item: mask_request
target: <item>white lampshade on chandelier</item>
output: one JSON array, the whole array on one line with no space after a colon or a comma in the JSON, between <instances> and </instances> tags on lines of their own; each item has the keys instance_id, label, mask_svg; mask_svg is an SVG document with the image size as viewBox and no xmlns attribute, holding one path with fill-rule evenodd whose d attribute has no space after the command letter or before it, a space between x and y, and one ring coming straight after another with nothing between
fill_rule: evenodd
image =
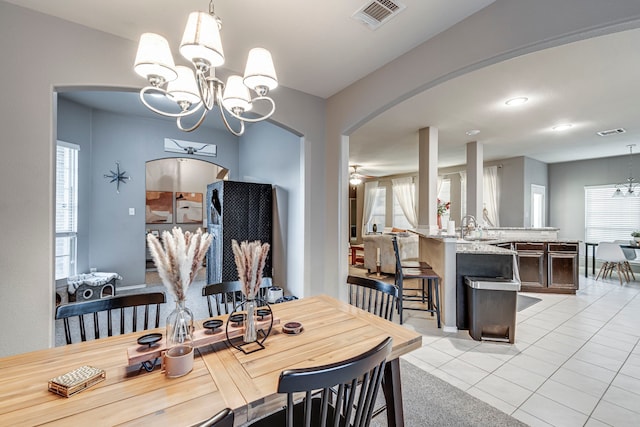
<instances>
[{"instance_id":1,"label":"white lampshade on chandelier","mask_svg":"<svg viewBox=\"0 0 640 427\"><path fill-rule=\"evenodd\" d=\"M628 145L629 149L629 175L626 180L628 182L625 184L620 184L616 185L616 189L612 196L613 197L639 197L639 194L636 190L639 184L635 182L635 180L633 177L633 153L632 151L635 144Z\"/></svg>"},{"instance_id":2,"label":"white lampshade on chandelier","mask_svg":"<svg viewBox=\"0 0 640 427\"><path fill-rule=\"evenodd\" d=\"M144 105L154 112L164 116L176 118L178 128L184 131L193 131L201 125L207 113L217 104L226 127L233 134L240 137L244 132L246 122L257 122L269 118L275 111L275 102L266 94L278 86L275 70L270 52L262 48L254 48L249 53L243 77L232 75L228 78L226 84L215 77L215 68L223 65L225 60L220 36L221 20L214 12L212 0L209 5L209 12L193 12L189 16L179 49L182 56L192 63L193 69L183 66L176 66L167 40L158 34L146 33L141 35L134 67L136 73L147 79L150 85L143 88L140 92L140 98ZM263 100L269 107L269 112L253 119L242 115L251 111L256 103ZM162 95L176 105L175 112L165 110L154 97L157 93ZM193 115L197 118L195 124L191 126L183 125L182 118ZM227 114L240 121L240 130L233 129L228 120ZM252 97L251 90L258 96Z\"/></svg>"}]
</instances>

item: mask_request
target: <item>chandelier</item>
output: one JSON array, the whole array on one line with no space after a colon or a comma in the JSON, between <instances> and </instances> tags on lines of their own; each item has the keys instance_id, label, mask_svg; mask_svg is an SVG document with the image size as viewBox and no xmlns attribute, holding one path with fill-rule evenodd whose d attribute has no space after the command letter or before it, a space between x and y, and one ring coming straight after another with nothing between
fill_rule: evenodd
<instances>
[{"instance_id":1,"label":"chandelier","mask_svg":"<svg viewBox=\"0 0 640 427\"><path fill-rule=\"evenodd\" d=\"M362 183L362 177L361 175L357 173L357 169L358 165L355 165L351 167L353 167L353 171L350 175L350 179L349 180L350 184L356 186Z\"/></svg>"},{"instance_id":2,"label":"chandelier","mask_svg":"<svg viewBox=\"0 0 640 427\"><path fill-rule=\"evenodd\" d=\"M141 34L134 66L135 72L148 80L149 85L140 90L140 99L147 108L163 116L175 118L179 129L189 132L194 130L202 124L207 113L217 105L226 128L234 135L239 136L244 133L245 122L258 122L268 118L275 112L275 102L266 94L277 87L278 83L271 55L268 50L261 48L254 48L249 53L243 78L237 75L230 75L225 83L215 77L215 68L223 65L225 60L220 35L222 21L214 12L213 0L210 1L208 13L202 12L192 12L189 16L178 52L192 64L193 69L185 66L176 66L167 40L158 34L148 33ZM265 115L254 118L244 116L259 102L264 102L271 109ZM229 123L228 115L240 121L239 129L235 130ZM165 106L159 106L158 98L170 100L171 111ZM184 124L182 120L189 116L195 117L195 123L191 126ZM252 97L251 90L258 96Z\"/></svg>"},{"instance_id":3,"label":"chandelier","mask_svg":"<svg viewBox=\"0 0 640 427\"><path fill-rule=\"evenodd\" d=\"M633 153L632 151L635 144L628 144L629 150L629 175L626 184L620 184L616 185L616 189L612 196L613 197L638 197L638 193L634 192L636 188L639 184L635 182L632 172L633 172Z\"/></svg>"}]
</instances>

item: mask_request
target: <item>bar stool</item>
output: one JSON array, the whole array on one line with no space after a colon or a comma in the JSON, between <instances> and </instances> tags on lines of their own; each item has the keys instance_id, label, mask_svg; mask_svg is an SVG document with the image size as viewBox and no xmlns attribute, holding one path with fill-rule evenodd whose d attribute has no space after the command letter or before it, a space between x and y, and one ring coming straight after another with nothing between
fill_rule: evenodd
<instances>
[{"instance_id":1,"label":"bar stool","mask_svg":"<svg viewBox=\"0 0 640 427\"><path fill-rule=\"evenodd\" d=\"M411 268L404 267L400 259L397 240L396 236L392 236L392 240L396 261L396 268L395 283L398 288L399 293L398 304L398 309L401 325L403 322L403 309L431 312L432 317L435 313L438 328L441 328L440 309L439 284L439 277L431 268L409 267ZM417 279L421 280L422 288L404 288L404 279ZM426 304L426 308L408 306L404 306L404 301L419 302ZM419 291L419 295L406 295L404 291Z\"/></svg>"}]
</instances>

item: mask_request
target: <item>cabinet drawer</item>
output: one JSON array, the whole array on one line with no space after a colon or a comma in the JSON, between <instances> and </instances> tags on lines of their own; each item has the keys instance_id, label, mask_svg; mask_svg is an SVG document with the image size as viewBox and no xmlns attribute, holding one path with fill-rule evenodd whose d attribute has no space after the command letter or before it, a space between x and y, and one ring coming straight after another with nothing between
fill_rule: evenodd
<instances>
[{"instance_id":1,"label":"cabinet drawer","mask_svg":"<svg viewBox=\"0 0 640 427\"><path fill-rule=\"evenodd\" d=\"M516 242L515 245L515 250L520 251L529 251L544 252L546 243L523 242Z\"/></svg>"},{"instance_id":2,"label":"cabinet drawer","mask_svg":"<svg viewBox=\"0 0 640 427\"><path fill-rule=\"evenodd\" d=\"M548 251L551 252L566 252L577 253L578 251L578 245L573 243L549 243L548 247Z\"/></svg>"}]
</instances>

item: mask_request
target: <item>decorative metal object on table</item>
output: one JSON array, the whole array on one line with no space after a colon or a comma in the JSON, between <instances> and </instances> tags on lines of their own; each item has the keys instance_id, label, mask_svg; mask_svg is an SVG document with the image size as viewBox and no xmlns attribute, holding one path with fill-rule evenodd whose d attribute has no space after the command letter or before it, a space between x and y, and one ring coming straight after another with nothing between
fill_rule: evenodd
<instances>
[{"instance_id":1,"label":"decorative metal object on table","mask_svg":"<svg viewBox=\"0 0 640 427\"><path fill-rule=\"evenodd\" d=\"M267 301L262 298L255 298L250 300L246 299L234 307L233 312L229 315L229 320L226 324L225 333L229 344L247 354L264 349L264 342L272 331L274 320L271 308ZM229 336L229 326L234 326L245 325L245 330L242 337L234 339ZM258 326L255 319L262 320L269 319L267 330ZM246 320L251 318L252 321ZM239 340L242 343L238 344Z\"/></svg>"},{"instance_id":2,"label":"decorative metal object on table","mask_svg":"<svg viewBox=\"0 0 640 427\"><path fill-rule=\"evenodd\" d=\"M199 229L194 234L188 231L183 233L180 227L174 227L171 232L166 231L162 232L162 244L152 232L146 235L151 254L161 279L170 294L174 297L176 305L174 310L167 316L166 327L166 352L164 358L167 376L174 377L184 375L192 370L182 360L190 357L192 366L194 348L194 316L190 309L186 307L186 297L188 288L202 266L202 262L212 239L211 235L204 233ZM181 366L178 370L172 370L172 366Z\"/></svg>"},{"instance_id":3,"label":"decorative metal object on table","mask_svg":"<svg viewBox=\"0 0 640 427\"><path fill-rule=\"evenodd\" d=\"M151 333L142 336L137 339L137 343L143 346L148 346L147 348L149 349L155 346L158 346L158 342L162 339L162 334L158 333ZM159 357L157 357L152 361L148 360L141 362L140 370L144 370L150 372L154 369Z\"/></svg>"},{"instance_id":4,"label":"decorative metal object on table","mask_svg":"<svg viewBox=\"0 0 640 427\"><path fill-rule=\"evenodd\" d=\"M230 321L238 309L245 309L243 343L238 345L228 339L229 344L247 354L264 348L263 344L271 331L273 323L273 317L271 313L271 309L266 300L257 297L257 292L262 281L263 272L270 247L268 243L263 243L258 240L252 242L244 241L239 244L236 240L232 240L232 248L240 282L242 283L242 292L245 299L238 306L234 307L234 312L230 317ZM258 340L258 330L256 326L256 319L260 307L266 307L271 318L271 323L266 333L262 330L262 338ZM227 322L227 331L230 326Z\"/></svg>"}]
</instances>

